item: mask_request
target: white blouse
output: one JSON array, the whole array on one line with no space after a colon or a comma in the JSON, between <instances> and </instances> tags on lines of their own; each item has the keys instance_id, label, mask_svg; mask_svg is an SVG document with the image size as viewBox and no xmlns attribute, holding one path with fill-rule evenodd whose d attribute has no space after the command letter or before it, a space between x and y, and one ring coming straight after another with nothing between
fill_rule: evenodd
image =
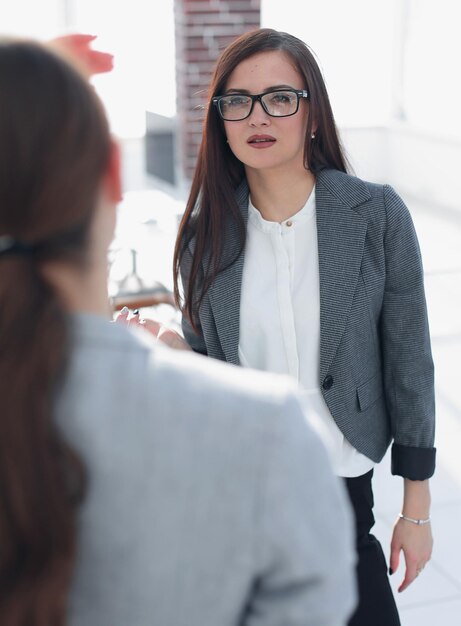
<instances>
[{"instance_id":1,"label":"white blouse","mask_svg":"<svg viewBox=\"0 0 461 626\"><path fill-rule=\"evenodd\" d=\"M242 366L289 375L298 381L308 413L317 415L327 436L333 464L337 475L347 477L360 476L374 467L374 462L357 451L345 438L333 419L320 391L320 312L319 271L315 195L315 187L304 207L292 217L280 223L265 220L253 205L250 197L240 308L240 325L239 358Z\"/></svg>"}]
</instances>

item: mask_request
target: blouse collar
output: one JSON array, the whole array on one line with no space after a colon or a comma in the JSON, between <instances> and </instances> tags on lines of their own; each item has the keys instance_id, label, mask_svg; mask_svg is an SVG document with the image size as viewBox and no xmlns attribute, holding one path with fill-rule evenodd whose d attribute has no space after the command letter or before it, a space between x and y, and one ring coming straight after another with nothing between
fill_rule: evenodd
<instances>
[{"instance_id":1,"label":"blouse collar","mask_svg":"<svg viewBox=\"0 0 461 626\"><path fill-rule=\"evenodd\" d=\"M250 194L248 201L248 219L251 224L264 232L280 231L281 228L292 228L292 227L303 223L312 218L315 214L315 185L305 204L299 211L282 222L275 222L264 219L258 209L253 205Z\"/></svg>"}]
</instances>

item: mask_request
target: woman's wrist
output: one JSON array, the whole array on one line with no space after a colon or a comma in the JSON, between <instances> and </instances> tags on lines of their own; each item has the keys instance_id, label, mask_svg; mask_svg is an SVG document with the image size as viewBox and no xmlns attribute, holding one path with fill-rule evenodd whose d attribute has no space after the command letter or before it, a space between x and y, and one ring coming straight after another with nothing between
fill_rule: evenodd
<instances>
[{"instance_id":1,"label":"woman's wrist","mask_svg":"<svg viewBox=\"0 0 461 626\"><path fill-rule=\"evenodd\" d=\"M404 483L404 496L403 505L401 510L401 514L406 517L419 520L427 520L430 516L431 499L428 480L424 481L413 481L405 478Z\"/></svg>"},{"instance_id":2,"label":"woman's wrist","mask_svg":"<svg viewBox=\"0 0 461 626\"><path fill-rule=\"evenodd\" d=\"M399 513L399 518L407 522L417 525L425 525L429 523L430 523L431 519L429 515L427 517L423 518L415 518L402 514L404 513Z\"/></svg>"}]
</instances>

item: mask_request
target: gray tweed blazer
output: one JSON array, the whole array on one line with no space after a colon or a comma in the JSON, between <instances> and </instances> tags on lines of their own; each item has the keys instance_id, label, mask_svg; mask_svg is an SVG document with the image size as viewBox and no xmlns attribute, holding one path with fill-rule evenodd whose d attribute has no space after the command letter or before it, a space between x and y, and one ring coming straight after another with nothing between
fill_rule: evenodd
<instances>
[{"instance_id":1,"label":"gray tweed blazer","mask_svg":"<svg viewBox=\"0 0 461 626\"><path fill-rule=\"evenodd\" d=\"M435 466L434 429L435 416L434 379L420 251L410 214L402 200L390 186L373 184L332 169L324 169L316 177L316 201L320 280L320 387L333 417L344 435L356 449L376 462L381 460L392 440L392 473L415 480L422 480L432 476ZM204 299L200 312L201 333L196 335L185 317L182 323L185 338L195 351L238 365L240 298L244 251L232 266L220 273ZM248 214L248 186L244 180L235 193L245 222ZM237 250L238 243L236 229L228 229L225 254ZM189 256L183 260L182 279L187 284Z\"/></svg>"}]
</instances>

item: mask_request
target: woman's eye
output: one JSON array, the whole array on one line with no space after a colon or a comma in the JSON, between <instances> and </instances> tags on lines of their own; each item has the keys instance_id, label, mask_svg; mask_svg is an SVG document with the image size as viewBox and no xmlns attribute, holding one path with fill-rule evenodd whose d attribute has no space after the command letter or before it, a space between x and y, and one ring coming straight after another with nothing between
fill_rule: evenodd
<instances>
[{"instance_id":1,"label":"woman's eye","mask_svg":"<svg viewBox=\"0 0 461 626\"><path fill-rule=\"evenodd\" d=\"M233 96L227 100L227 105L230 106L239 106L246 105L248 101L248 98L243 96Z\"/></svg>"},{"instance_id":2,"label":"woman's eye","mask_svg":"<svg viewBox=\"0 0 461 626\"><path fill-rule=\"evenodd\" d=\"M277 93L272 95L271 100L274 104L285 104L290 102L291 100L290 95L285 93Z\"/></svg>"}]
</instances>

